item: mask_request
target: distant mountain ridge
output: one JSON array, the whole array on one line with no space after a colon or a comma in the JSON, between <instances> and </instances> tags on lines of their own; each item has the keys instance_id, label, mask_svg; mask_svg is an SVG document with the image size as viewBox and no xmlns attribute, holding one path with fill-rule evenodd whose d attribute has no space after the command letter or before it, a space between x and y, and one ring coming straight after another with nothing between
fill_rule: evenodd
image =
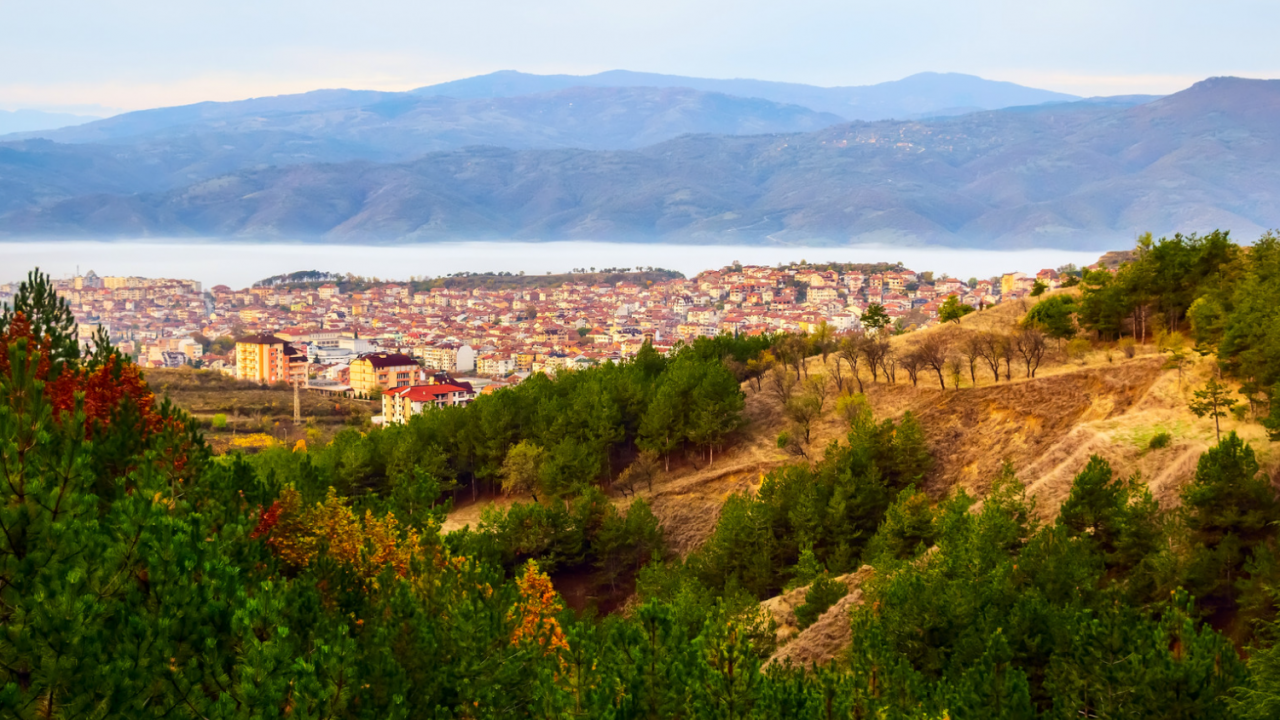
<instances>
[{"instance_id":1,"label":"distant mountain ridge","mask_svg":"<svg viewBox=\"0 0 1280 720\"><path fill-rule=\"evenodd\" d=\"M0 234L14 236L227 236L355 241L417 241L473 238L662 240L684 242L848 243L853 242L934 243L957 246L1106 248L1146 230L1161 233L1227 228L1245 238L1280 224L1280 82L1215 77L1174 95L1134 106L1137 99L1046 104L930 120L844 123L807 133L737 136L718 134L685 135L635 150L468 148L430 154L409 162L302 163L251 168L165 190L110 190L102 187L137 168L101 146L78 146L96 158L96 187L59 200L53 189L39 201L0 206ZM0 146L0 178L10 186L53 188L77 179L75 146L34 142Z\"/></svg>"},{"instance_id":2,"label":"distant mountain ridge","mask_svg":"<svg viewBox=\"0 0 1280 720\"><path fill-rule=\"evenodd\" d=\"M952 115L961 112L1080 100L1077 96L1043 90L957 73L919 73L900 80L865 86L827 87L746 79L711 79L614 70L586 76L528 74L515 71L505 71L419 88L410 92L426 96L436 95L460 98L497 98L556 91L571 87L682 87L743 97L758 98L834 114L849 120L908 119L931 115Z\"/></svg>"},{"instance_id":3,"label":"distant mountain ridge","mask_svg":"<svg viewBox=\"0 0 1280 720\"><path fill-rule=\"evenodd\" d=\"M698 84L763 95L792 96L826 92L811 86L743 80L719 81L618 71L583 78L497 73L447 85L456 97L436 94L429 88L409 93L345 90L327 90L230 102L212 102L132 112L89 123L0 137L0 215L94 193L130 194L166 191L232 173L303 164L367 161L383 163L408 162L429 153L484 145L520 150L566 148L597 150L637 149L688 134L746 135L809 132L846 121L844 117L795 104L685 87ZM960 100L990 102L1039 101L1057 95L968 76L933 74L868 88L873 92L914 92L918 106L944 113L946 105ZM921 87L932 86L933 100Z\"/></svg>"},{"instance_id":4,"label":"distant mountain ridge","mask_svg":"<svg viewBox=\"0 0 1280 720\"><path fill-rule=\"evenodd\" d=\"M0 110L0 136L12 133L39 131L86 123L100 119L100 117L25 109L9 111Z\"/></svg>"},{"instance_id":5,"label":"distant mountain ridge","mask_svg":"<svg viewBox=\"0 0 1280 720\"><path fill-rule=\"evenodd\" d=\"M743 98L685 88L613 87L574 87L551 92L511 97L460 99L440 96L346 91L319 91L303 95L224 103L209 103L136 112L85 125L19 136L13 139L47 139L62 143L99 143L145 147L195 136L230 136L278 133L283 138L308 138L313 161L356 159L402 161L433 151L456 149L470 145L494 145L516 148L546 148L623 149L640 147L688 133L749 134L810 131L845 121L839 116L756 98Z\"/></svg>"},{"instance_id":6,"label":"distant mountain ridge","mask_svg":"<svg viewBox=\"0 0 1280 720\"><path fill-rule=\"evenodd\" d=\"M694 90L770 100L834 114L849 120L907 119L936 114L956 114L960 111L993 110L1019 105L1038 105L1044 102L1067 102L1080 99L1075 96L957 73L920 73L894 81L865 86L821 87L797 83L760 81L756 79L710 79L616 70L585 76L538 76L513 69L412 90L414 95L440 95L452 97L506 97L556 91L568 87L688 87Z\"/></svg>"},{"instance_id":7,"label":"distant mountain ridge","mask_svg":"<svg viewBox=\"0 0 1280 720\"><path fill-rule=\"evenodd\" d=\"M956 73L921 73L899 80L865 86L823 88L810 85L742 79L722 80L616 70L586 76L542 75L504 71L419 88L406 93L334 89L229 102L207 102L131 112L92 122L93 118L65 115L65 127L55 126L51 115L32 125L32 111L24 111L29 127L6 122L7 115L0 110L0 142L42 138L65 142L111 142L140 135L254 117L268 118L349 110L382 104L411 104L407 97L447 97L459 100L499 99L560 92L574 88L681 88L806 108L816 113L829 113L843 120L907 119L932 115L950 115L969 111L1079 100L1074 96Z\"/></svg>"}]
</instances>

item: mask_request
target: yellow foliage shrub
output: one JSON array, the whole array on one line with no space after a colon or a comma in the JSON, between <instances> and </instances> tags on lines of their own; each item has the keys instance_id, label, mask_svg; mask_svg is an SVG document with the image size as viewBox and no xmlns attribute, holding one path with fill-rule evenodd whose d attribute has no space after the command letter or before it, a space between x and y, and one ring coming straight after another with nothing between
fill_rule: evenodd
<instances>
[{"instance_id":1,"label":"yellow foliage shrub","mask_svg":"<svg viewBox=\"0 0 1280 720\"><path fill-rule=\"evenodd\" d=\"M254 433L249 435L237 436L231 441L231 445L235 447L248 448L262 448L269 447L275 444L275 439L271 436L265 433Z\"/></svg>"}]
</instances>

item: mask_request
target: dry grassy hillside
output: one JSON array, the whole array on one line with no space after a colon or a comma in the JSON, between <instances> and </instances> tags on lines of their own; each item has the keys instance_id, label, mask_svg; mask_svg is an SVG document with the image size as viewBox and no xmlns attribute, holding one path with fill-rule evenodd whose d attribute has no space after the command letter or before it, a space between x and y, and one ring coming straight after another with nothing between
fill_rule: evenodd
<instances>
[{"instance_id":1,"label":"dry grassy hillside","mask_svg":"<svg viewBox=\"0 0 1280 720\"><path fill-rule=\"evenodd\" d=\"M774 663L785 664L789 662L803 667L830 661L849 645L853 633L848 617L853 608L863 602L862 584L873 576L872 566L865 565L857 571L834 579L846 586L848 593L823 613L809 626L801 631L797 626L796 609L803 605L810 586L800 587L761 603L760 607L775 622L778 647L762 669L766 669Z\"/></svg>"},{"instance_id":2,"label":"dry grassy hillside","mask_svg":"<svg viewBox=\"0 0 1280 720\"><path fill-rule=\"evenodd\" d=\"M935 373L922 373L916 388L899 372L896 384L873 383L864 368L862 376L866 396L878 419L899 418L909 410L921 421L935 463L925 486L939 498L958 485L980 497L1007 460L1037 499L1042 514L1052 516L1092 453L1107 458L1119 474L1141 473L1163 506L1176 505L1178 488L1192 475L1198 455L1214 442L1213 422L1193 416L1186 403L1212 372L1212 359L1199 359L1179 372L1165 367L1165 357L1151 344L1138 347L1132 359L1113 348L1098 347L1077 362L1068 362L1055 347L1033 380L1026 377L1020 361L1013 362L1013 381L992 382L990 374L979 373L975 387L966 372L960 389L939 389ZM784 463L804 460L777 448L776 436L790 426L777 399L745 382L746 412L750 422L738 442L707 467L691 457L642 492L663 524L672 547L683 554L697 546L712 531L720 506L731 493L754 489L768 471ZM1032 303L1006 303L965 317L962 322L893 338L894 347L903 352L930 334L1009 329ZM831 400L823 417L813 424L807 455L816 459L829 442L843 438L847 429ZM1222 432L1234 430L1254 445L1263 463L1274 475L1279 457L1258 423L1223 419ZM481 508L474 505L458 509L446 525L446 530L477 522ZM834 355L824 365L820 356L808 359L809 376L830 375ZM1166 448L1148 449L1150 438L1163 431L1171 437Z\"/></svg>"},{"instance_id":3,"label":"dry grassy hillside","mask_svg":"<svg viewBox=\"0 0 1280 720\"><path fill-rule=\"evenodd\" d=\"M1166 366L1166 357L1151 344L1137 347L1132 359L1117 350L1098 347L1077 362L1069 362L1055 350L1033 378L1027 379L1019 361L1013 362L1013 380L996 382L980 368L976 387L965 372L960 389L940 389L935 374L922 372L917 388L899 376L896 385L865 383L866 396L878 418L897 418L907 411L914 413L924 428L935 463L926 488L939 497L958 485L980 497L1005 461L1010 462L1048 516L1054 513L1069 489L1071 481L1093 453L1107 458L1119 474L1140 473L1164 506L1176 504L1178 488L1192 475L1198 455L1215 442L1213 421L1196 417L1187 407L1192 395L1214 373L1212 358L1198 358L1179 372ZM967 316L957 326L936 327L894 339L904 350L927 334L1008 328L1026 312L1017 302ZM1265 467L1274 473L1278 459L1264 431L1255 421L1221 420L1223 433L1234 430L1254 445ZM755 403L753 432L764 437L786 427L776 402L759 396ZM813 447L819 448L844 434L844 424L831 412L814 430ZM1169 446L1149 450L1150 439L1159 433L1169 433ZM822 359L810 358L810 374L821 372Z\"/></svg>"}]
</instances>

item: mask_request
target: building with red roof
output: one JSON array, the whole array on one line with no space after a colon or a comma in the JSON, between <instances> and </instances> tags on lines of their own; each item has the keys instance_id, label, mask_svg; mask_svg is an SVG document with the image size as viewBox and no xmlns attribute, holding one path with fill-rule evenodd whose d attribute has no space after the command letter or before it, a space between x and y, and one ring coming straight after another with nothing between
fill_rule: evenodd
<instances>
[{"instance_id":1,"label":"building with red roof","mask_svg":"<svg viewBox=\"0 0 1280 720\"><path fill-rule=\"evenodd\" d=\"M383 409L383 423L388 424L400 424L407 423L411 417L427 410L453 405L467 405L475 398L476 394L467 383L459 384L434 383L425 385L414 385L396 388L384 392L382 397Z\"/></svg>"}]
</instances>

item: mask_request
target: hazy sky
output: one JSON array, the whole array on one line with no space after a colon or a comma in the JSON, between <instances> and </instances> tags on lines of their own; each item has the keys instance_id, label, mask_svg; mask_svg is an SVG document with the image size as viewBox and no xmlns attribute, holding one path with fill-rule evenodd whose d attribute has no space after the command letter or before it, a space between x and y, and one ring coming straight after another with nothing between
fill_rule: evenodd
<instances>
[{"instance_id":1,"label":"hazy sky","mask_svg":"<svg viewBox=\"0 0 1280 720\"><path fill-rule=\"evenodd\" d=\"M835 0L357 0L0 0L0 109L32 108L54 110L134 109L209 100L228 100L330 87L400 90L502 69L583 74L616 68L717 78L744 77L825 85L867 85L929 70L962 72L1082 95L1172 92L1210 75L1280 77L1275 31L1280 25L1278 0Z\"/></svg>"}]
</instances>

